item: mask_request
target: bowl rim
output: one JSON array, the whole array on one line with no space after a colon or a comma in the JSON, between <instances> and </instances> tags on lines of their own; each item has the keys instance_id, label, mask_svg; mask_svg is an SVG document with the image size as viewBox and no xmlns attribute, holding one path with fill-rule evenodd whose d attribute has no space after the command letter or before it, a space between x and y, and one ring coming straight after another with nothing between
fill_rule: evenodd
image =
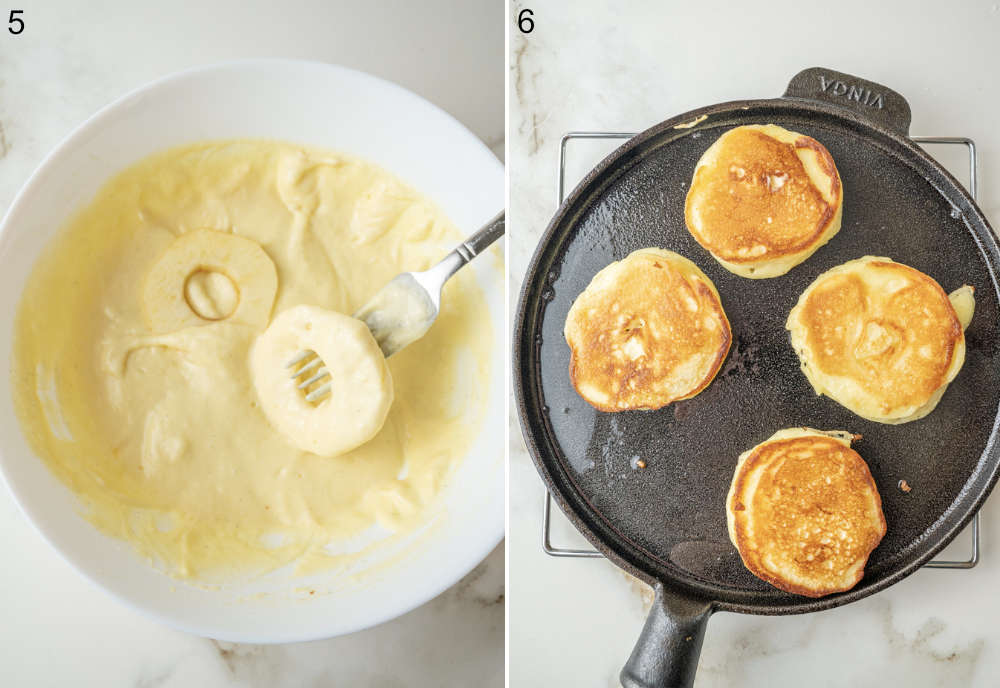
<instances>
[{"instance_id":1,"label":"bowl rim","mask_svg":"<svg viewBox=\"0 0 1000 688\"><path fill-rule=\"evenodd\" d=\"M350 628L328 632L273 632L268 636L185 622L182 618L169 616L112 587L78 562L58 545L48 528L13 486L9 472L7 452L0 448L0 480L29 524L70 567L96 588L144 616L173 629L218 640L262 644L290 643L326 639L359 632L398 618L430 602L464 578L504 541L506 528L506 460L503 467L504 483L503 516L497 524L481 523L479 545L463 548L464 556L430 583L423 586L420 593L405 598L405 603L356 624L346 624ZM450 113L422 96L392 81L355 68L317 60L286 58L245 58L203 64L168 73L129 90L98 109L64 135L34 168L22 183L0 220L0 244L9 232L10 219L18 213L43 175L81 139L135 99L169 85L208 73L259 68L323 69L372 82L378 87L406 98L415 99L434 112L466 139L463 145L477 147L503 172L504 165L481 139ZM491 383L501 385L502 399L507 399L507 381L510 362L504 358L504 378ZM505 300L502 306L504 317L508 306ZM503 433L504 446L508 440L507 433ZM502 344L497 350L506 351Z\"/></svg>"}]
</instances>

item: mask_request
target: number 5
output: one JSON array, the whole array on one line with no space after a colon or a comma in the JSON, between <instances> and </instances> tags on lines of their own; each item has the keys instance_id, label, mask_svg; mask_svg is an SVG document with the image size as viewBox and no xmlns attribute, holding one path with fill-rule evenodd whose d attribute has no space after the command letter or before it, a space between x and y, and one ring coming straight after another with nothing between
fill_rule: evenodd
<instances>
[{"instance_id":1,"label":"number 5","mask_svg":"<svg viewBox=\"0 0 1000 688\"><path fill-rule=\"evenodd\" d=\"M22 19L15 15L23 14L23 10L11 10L9 16L9 34L17 35L22 33L25 25ZM15 23L17 27L15 31Z\"/></svg>"}]
</instances>

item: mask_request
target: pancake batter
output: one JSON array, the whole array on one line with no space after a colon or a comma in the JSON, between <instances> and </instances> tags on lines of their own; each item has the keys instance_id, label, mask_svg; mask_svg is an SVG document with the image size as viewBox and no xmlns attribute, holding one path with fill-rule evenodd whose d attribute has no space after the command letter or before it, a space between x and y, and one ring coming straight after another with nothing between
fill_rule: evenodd
<instances>
[{"instance_id":1,"label":"pancake batter","mask_svg":"<svg viewBox=\"0 0 1000 688\"><path fill-rule=\"evenodd\" d=\"M486 302L470 271L459 272L446 286L440 316L426 336L388 360L394 398L384 424L372 440L342 455L322 456L299 449L269 423L261 409L249 363L250 348L271 319L301 303L350 315L399 272L426 269L452 247L461 235L432 204L377 166L337 153L263 141L233 141L192 145L150 156L111 180L89 206L76 215L35 266L24 292L17 319L13 361L15 403L24 431L35 451L84 504L87 517L103 531L126 540L168 572L179 577L217 578L263 571L322 554L325 545L345 541L377 525L390 532L406 531L424 522L452 467L467 451L479 428L489 384L488 360L493 338Z\"/></svg>"}]
</instances>

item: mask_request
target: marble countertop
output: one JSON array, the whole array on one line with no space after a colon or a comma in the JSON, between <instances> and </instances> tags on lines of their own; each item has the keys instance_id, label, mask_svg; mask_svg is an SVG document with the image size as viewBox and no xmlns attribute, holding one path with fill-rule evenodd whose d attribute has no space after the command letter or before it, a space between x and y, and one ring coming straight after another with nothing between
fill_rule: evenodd
<instances>
[{"instance_id":1,"label":"marble countertop","mask_svg":"<svg viewBox=\"0 0 1000 688\"><path fill-rule=\"evenodd\" d=\"M781 95L790 77L807 66L824 66L884 83L906 96L913 110L912 134L969 136L978 143L981 205L994 224L1000 220L1000 134L991 120L1000 98L990 71L1000 60L1000 6L990 1L921 6L906 2L798 3L783 17L757 3L709 3L613 3L602 0L584 0L571 4L539 0L516 5L533 9L536 29L527 37L511 29L509 144L511 304L541 232L556 209L556 178L560 136L572 130L639 131L674 114L720 101ZM887 591L843 608L806 616L760 617L721 613L710 620L696 684L699 688L755 686L994 686L1000 667L1000 600L995 583L1000 574L1000 503L995 495L982 510L982 561L972 570L922 570ZM527 454L512 411L510 464L509 585L510 685L521 687L558 685L617 686L617 675L639 633L651 600L650 590L603 559L550 559L539 549L543 487ZM568 189L615 144L572 142L568 167ZM556 509L553 538L561 546L586 545ZM965 180L963 151L928 149ZM944 553L954 558L968 558L971 541L966 531Z\"/></svg>"},{"instance_id":2,"label":"marble countertop","mask_svg":"<svg viewBox=\"0 0 1000 688\"><path fill-rule=\"evenodd\" d=\"M19 37L0 30L0 212L4 211L23 182L50 149L94 111L124 93L162 75L192 66L247 57L288 57L333 62L360 69L402 84L452 113L502 157L504 137L503 13L497 2L482 0L457 6L445 0L418 3L262 2L175 0L165 3L38 1L19 2L26 28ZM430 603L394 621L350 636L304 644L264 646L219 643L166 629L123 606L80 577L32 528L4 489L0 493L0 549L5 553L0 579L0 686L90 686L132 688L300 687L342 685L375 687L476 685L491 688L503 685L504 597L504 549L503 544L461 582Z\"/></svg>"}]
</instances>

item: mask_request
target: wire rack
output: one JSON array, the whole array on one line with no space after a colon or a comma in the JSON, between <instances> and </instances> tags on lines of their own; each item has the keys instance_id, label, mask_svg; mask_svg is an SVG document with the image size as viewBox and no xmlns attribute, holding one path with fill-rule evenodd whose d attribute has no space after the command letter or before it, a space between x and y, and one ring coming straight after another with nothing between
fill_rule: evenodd
<instances>
[{"instance_id":1,"label":"wire rack","mask_svg":"<svg viewBox=\"0 0 1000 688\"><path fill-rule=\"evenodd\" d=\"M558 180L558 204L562 205L565 194L567 146L570 142L581 139L598 140L623 140L632 138L636 133L623 132L575 131L566 134L561 138L559 157ZM603 554L594 549L577 549L552 545L551 534L552 496L546 488L544 499L542 529L542 549L548 556L567 558L603 558ZM974 199L978 202L977 161L976 147L973 140L963 137L923 137L917 136L910 139L919 144L963 146L967 148L969 163L969 189ZM968 559L960 560L932 560L926 564L924 568L953 569L971 569L978 564L980 557L980 514L976 512L971 527L971 551Z\"/></svg>"}]
</instances>

